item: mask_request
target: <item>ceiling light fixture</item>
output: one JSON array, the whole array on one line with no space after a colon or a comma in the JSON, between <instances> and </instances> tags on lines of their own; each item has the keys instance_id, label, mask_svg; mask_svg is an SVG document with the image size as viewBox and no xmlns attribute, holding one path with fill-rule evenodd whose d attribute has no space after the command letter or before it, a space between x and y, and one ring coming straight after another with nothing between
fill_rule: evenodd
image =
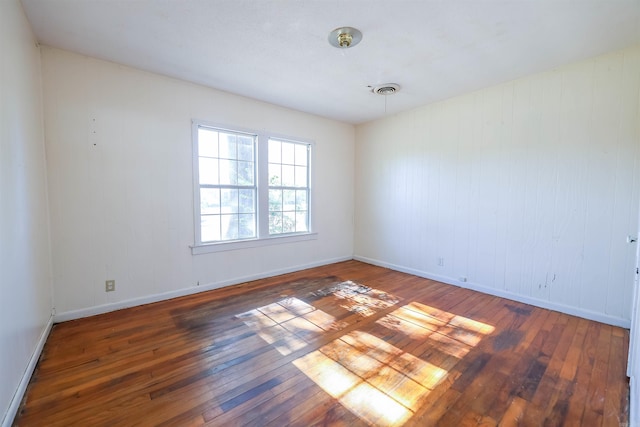
<instances>
[{"instance_id":1,"label":"ceiling light fixture","mask_svg":"<svg viewBox=\"0 0 640 427\"><path fill-rule=\"evenodd\" d=\"M358 44L362 39L362 33L358 30L354 28L350 27L340 27L330 32L328 38L329 43L333 46L339 48L344 49L352 47Z\"/></svg>"}]
</instances>

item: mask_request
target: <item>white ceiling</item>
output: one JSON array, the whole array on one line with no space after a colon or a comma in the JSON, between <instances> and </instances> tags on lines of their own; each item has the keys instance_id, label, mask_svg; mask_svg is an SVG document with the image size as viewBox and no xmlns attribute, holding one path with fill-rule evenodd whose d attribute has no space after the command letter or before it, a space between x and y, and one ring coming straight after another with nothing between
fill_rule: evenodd
<instances>
[{"instance_id":1,"label":"white ceiling","mask_svg":"<svg viewBox=\"0 0 640 427\"><path fill-rule=\"evenodd\" d=\"M408 109L610 51L640 43L640 0L421 0L80 0L22 0L26 14L40 43L182 79L294 109L357 124ZM362 43L348 50L334 48L326 41L330 31L341 26L357 27L363 34ZM400 93L385 97L373 94L367 86L396 82L402 86Z\"/></svg>"}]
</instances>

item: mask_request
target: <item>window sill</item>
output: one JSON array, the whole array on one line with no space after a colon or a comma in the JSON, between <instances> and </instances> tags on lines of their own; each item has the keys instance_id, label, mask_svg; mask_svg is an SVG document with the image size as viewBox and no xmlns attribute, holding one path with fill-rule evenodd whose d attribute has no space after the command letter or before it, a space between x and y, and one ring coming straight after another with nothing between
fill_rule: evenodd
<instances>
[{"instance_id":1,"label":"window sill","mask_svg":"<svg viewBox=\"0 0 640 427\"><path fill-rule=\"evenodd\" d=\"M297 242L301 241L316 240L319 233L306 233L302 234L295 234L257 239L215 243L191 246L192 255L197 255L202 254L236 250L250 248Z\"/></svg>"}]
</instances>

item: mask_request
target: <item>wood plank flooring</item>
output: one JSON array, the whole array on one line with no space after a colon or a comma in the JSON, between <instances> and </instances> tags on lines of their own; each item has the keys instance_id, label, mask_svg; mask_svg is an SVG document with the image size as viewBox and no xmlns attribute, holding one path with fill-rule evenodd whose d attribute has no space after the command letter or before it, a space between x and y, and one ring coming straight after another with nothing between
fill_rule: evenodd
<instances>
[{"instance_id":1,"label":"wood plank flooring","mask_svg":"<svg viewBox=\"0 0 640 427\"><path fill-rule=\"evenodd\" d=\"M628 419L628 383L625 373L629 331L357 262L349 261L199 294L54 325L15 421L15 426L191 426L200 425L223 426L387 426L624 426Z\"/></svg>"}]
</instances>

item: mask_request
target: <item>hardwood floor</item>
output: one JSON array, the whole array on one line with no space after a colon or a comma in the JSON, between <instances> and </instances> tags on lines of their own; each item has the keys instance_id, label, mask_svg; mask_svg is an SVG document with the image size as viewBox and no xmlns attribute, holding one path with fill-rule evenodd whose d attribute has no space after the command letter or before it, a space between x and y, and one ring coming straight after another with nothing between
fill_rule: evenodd
<instances>
[{"instance_id":1,"label":"hardwood floor","mask_svg":"<svg viewBox=\"0 0 640 427\"><path fill-rule=\"evenodd\" d=\"M310 426L315 425L500 426L624 426L628 419L628 383L625 373L629 331L357 262L349 261L209 292L54 325L15 422L19 426L109 426L132 425L175 426L209 425L222 426Z\"/></svg>"}]
</instances>

